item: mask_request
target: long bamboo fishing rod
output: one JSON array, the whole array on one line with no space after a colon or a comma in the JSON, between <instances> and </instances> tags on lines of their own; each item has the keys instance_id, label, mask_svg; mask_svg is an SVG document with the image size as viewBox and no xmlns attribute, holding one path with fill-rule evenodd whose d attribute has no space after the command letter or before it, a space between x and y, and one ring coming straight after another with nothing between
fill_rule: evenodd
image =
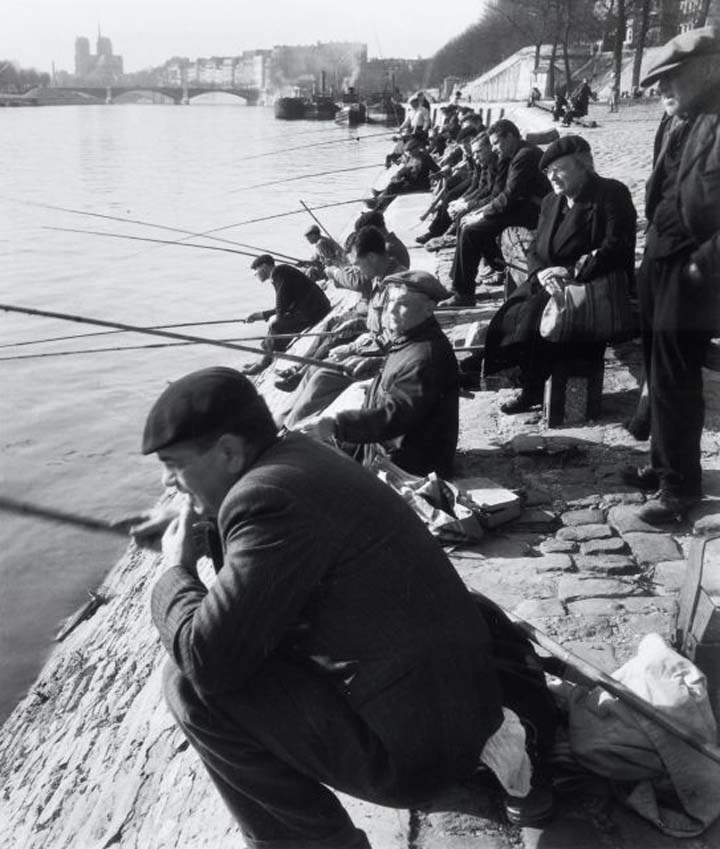
<instances>
[{"instance_id":1,"label":"long bamboo fishing rod","mask_svg":"<svg viewBox=\"0 0 720 849\"><path fill-rule=\"evenodd\" d=\"M75 334L51 337L40 339L0 344L0 349L17 348L46 343L94 338L104 336L120 334L126 332L121 330L107 330L81 334ZM163 325L152 325L146 327L149 329L171 329L187 327L213 326L238 323L245 323L246 319L225 319L200 322L185 322ZM273 338L284 339L291 339L299 336L308 337L323 337L335 335L335 330L326 331L278 334L273 334ZM236 340L227 341L258 341L267 337L253 337L240 337Z\"/></svg>"},{"instance_id":2,"label":"long bamboo fishing rod","mask_svg":"<svg viewBox=\"0 0 720 849\"><path fill-rule=\"evenodd\" d=\"M248 219L217 227L207 230L190 234L183 239L168 242L168 244L176 244L183 243L191 238L206 238L215 233L222 232L242 226L288 217L294 215L303 214L307 211L300 207L299 209L291 210L280 213ZM313 210L320 210L355 204L368 201L366 197L361 197L348 200L319 205L312 207Z\"/></svg>"},{"instance_id":3,"label":"long bamboo fishing rod","mask_svg":"<svg viewBox=\"0 0 720 849\"><path fill-rule=\"evenodd\" d=\"M351 172L383 167L385 163L373 163L373 164L349 167L348 168L334 169L310 174L294 175L296 176L241 187L231 190L231 194L243 191L279 185L300 180Z\"/></svg>"},{"instance_id":4,"label":"long bamboo fishing rod","mask_svg":"<svg viewBox=\"0 0 720 849\"><path fill-rule=\"evenodd\" d=\"M79 514L47 507L20 500L16 500L0 495L0 510L18 515L29 516L72 525L87 530L104 532L122 536L127 538L127 527L122 524L114 524L108 521L85 516Z\"/></svg>"},{"instance_id":5,"label":"long bamboo fishing rod","mask_svg":"<svg viewBox=\"0 0 720 849\"><path fill-rule=\"evenodd\" d=\"M192 231L169 225L164 225L139 219L94 212L43 203L13 199L14 202L36 208L62 212L71 214L145 226L150 228L179 233L191 238L197 236ZM259 254L270 253L276 257L283 258L295 262L303 262L300 258L280 252L241 242L208 234L207 239L254 251Z\"/></svg>"},{"instance_id":6,"label":"long bamboo fishing rod","mask_svg":"<svg viewBox=\"0 0 720 849\"><path fill-rule=\"evenodd\" d=\"M314 213L304 201L301 198L299 201L303 208L307 211L310 216L322 230L326 235L329 238L333 241L335 240L321 221Z\"/></svg>"},{"instance_id":7,"label":"long bamboo fishing rod","mask_svg":"<svg viewBox=\"0 0 720 849\"><path fill-rule=\"evenodd\" d=\"M253 160L273 155L292 152L323 146L343 143L347 143L353 141L357 142L380 137L385 138L389 135L393 135L395 131L390 132L372 133L365 135L355 135L342 139L335 139L328 141L311 143L306 145L300 145L288 148L266 151L261 153L243 157L243 161Z\"/></svg>"},{"instance_id":8,"label":"long bamboo fishing rod","mask_svg":"<svg viewBox=\"0 0 720 849\"><path fill-rule=\"evenodd\" d=\"M195 244L182 240L167 240L102 231L86 230L78 228L73 228L50 226L45 225L42 229L59 232L63 232L74 233L134 241L139 241L148 243L168 245L210 250L231 253L253 258L257 258L260 254L252 253L232 248L222 247L214 245L205 245Z\"/></svg>"},{"instance_id":9,"label":"long bamboo fishing rod","mask_svg":"<svg viewBox=\"0 0 720 849\"><path fill-rule=\"evenodd\" d=\"M94 348L75 349L67 351L55 351L5 356L0 357L0 362L7 362L43 358L48 358L87 354L158 349L195 345L200 343L188 341L184 342L152 343L140 345L129 345ZM318 333L272 334L272 339L294 339L304 337L325 337L334 335L335 331L329 331L325 333ZM215 340L221 342L239 342L264 341L268 336L258 336L256 337L243 337ZM114 333L125 331L110 331ZM85 334L90 337L95 334ZM458 350L471 350L469 349L454 349Z\"/></svg>"},{"instance_id":10,"label":"long bamboo fishing rod","mask_svg":"<svg viewBox=\"0 0 720 849\"><path fill-rule=\"evenodd\" d=\"M0 310L7 312L58 319L83 324L105 327L159 337L202 344L282 359L303 364L316 365L333 370L345 375L350 374L344 366L333 362L293 354L283 351L267 351L261 348L223 341L165 330L153 329L135 325L92 318L80 315L0 303Z\"/></svg>"},{"instance_id":11,"label":"long bamboo fishing rod","mask_svg":"<svg viewBox=\"0 0 720 849\"><path fill-rule=\"evenodd\" d=\"M720 748L703 741L694 731L681 722L660 711L654 706L636 694L626 686L594 665L568 650L534 626L509 612L505 611L509 617L531 640L567 665L573 667L593 683L601 687L642 715L659 726L672 735L681 739L694 749L720 765Z\"/></svg>"}]
</instances>

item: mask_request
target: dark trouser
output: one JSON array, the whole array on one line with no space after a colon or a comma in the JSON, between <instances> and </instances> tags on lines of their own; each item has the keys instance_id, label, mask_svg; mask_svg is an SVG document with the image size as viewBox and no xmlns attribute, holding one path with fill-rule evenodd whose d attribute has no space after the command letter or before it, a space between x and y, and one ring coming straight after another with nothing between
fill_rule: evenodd
<instances>
[{"instance_id":1,"label":"dark trouser","mask_svg":"<svg viewBox=\"0 0 720 849\"><path fill-rule=\"evenodd\" d=\"M326 679L295 663L277 657L267 662L242 691L201 699L172 661L166 664L164 682L165 699L181 729L197 752L228 808L242 828L249 849L370 849L363 831L356 829L336 796L324 784L358 798L394 807L410 807L429 800L416 790L423 765L412 766L423 757L422 753L409 754L407 763L400 763Z\"/></svg>"},{"instance_id":2,"label":"dark trouser","mask_svg":"<svg viewBox=\"0 0 720 849\"><path fill-rule=\"evenodd\" d=\"M328 369L320 367L311 367L303 377L298 394L292 409L283 424L290 429L306 418L322 411L330 404L347 388L353 383L353 379L333 369Z\"/></svg>"},{"instance_id":3,"label":"dark trouser","mask_svg":"<svg viewBox=\"0 0 720 849\"><path fill-rule=\"evenodd\" d=\"M443 204L438 209L432 219L428 230L428 234L433 237L442 236L451 225L452 221L447 211L447 207Z\"/></svg>"},{"instance_id":4,"label":"dark trouser","mask_svg":"<svg viewBox=\"0 0 720 849\"><path fill-rule=\"evenodd\" d=\"M701 493L701 459L700 444L704 420L702 367L710 335L706 321L712 321L702 287L683 280L683 271L689 260L689 254L685 252L657 260L646 253L638 276L643 352L650 399L651 463L665 485L677 494L695 496Z\"/></svg>"},{"instance_id":5,"label":"dark trouser","mask_svg":"<svg viewBox=\"0 0 720 849\"><path fill-rule=\"evenodd\" d=\"M460 229L451 272L453 291L464 296L475 296L475 280L480 262L484 258L487 263L499 269L504 268L504 260L497 241L505 228L521 224L515 217L504 215L462 226Z\"/></svg>"}]
</instances>

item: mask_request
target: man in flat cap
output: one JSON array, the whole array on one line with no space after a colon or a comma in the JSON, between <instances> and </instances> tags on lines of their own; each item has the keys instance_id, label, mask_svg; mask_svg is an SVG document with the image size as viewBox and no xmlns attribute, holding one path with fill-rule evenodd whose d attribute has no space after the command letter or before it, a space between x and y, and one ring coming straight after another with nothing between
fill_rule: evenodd
<instances>
[{"instance_id":1,"label":"man in flat cap","mask_svg":"<svg viewBox=\"0 0 720 849\"><path fill-rule=\"evenodd\" d=\"M312 223L304 233L306 239L313 248L313 254L310 260L303 265L307 268L308 276L314 280L319 280L325 277L326 268L334 266L342 266L345 261L345 255L339 244L327 235L323 235L320 226Z\"/></svg>"},{"instance_id":2,"label":"man in flat cap","mask_svg":"<svg viewBox=\"0 0 720 849\"><path fill-rule=\"evenodd\" d=\"M423 476L433 470L443 477L451 477L458 435L459 382L457 362L451 345L433 315L434 307L447 293L434 276L424 271L406 271L384 278L385 296L382 326L390 341L388 353L382 369L370 386L362 409L342 412L335 417L322 417L302 429L322 441L332 438L363 462L369 465L376 453L386 454L396 464L411 473Z\"/></svg>"},{"instance_id":3,"label":"man in flat cap","mask_svg":"<svg viewBox=\"0 0 720 849\"><path fill-rule=\"evenodd\" d=\"M505 262L497 241L506 227L517 226L534 229L537 223L541 201L550 189L549 183L538 167L543 152L536 146L523 141L518 128L511 120L499 119L487 130L492 149L498 155L498 165L492 190L484 205L473 216L473 220L460 229L451 272L453 295L443 305L452 308L475 305L476 276L482 259L499 277L505 268Z\"/></svg>"},{"instance_id":4,"label":"man in flat cap","mask_svg":"<svg viewBox=\"0 0 720 849\"><path fill-rule=\"evenodd\" d=\"M719 303L720 285L720 38L717 29L708 27L681 34L666 44L653 67L642 82L643 86L657 85L666 111L656 138L653 170L647 184L646 207L648 226L645 253L639 276L643 348L650 403L651 465L626 472L626 479L656 492L638 511L645 521L663 523L684 515L702 496L700 443L704 420L702 369L709 339L720 327Z\"/></svg>"},{"instance_id":5,"label":"man in flat cap","mask_svg":"<svg viewBox=\"0 0 720 849\"><path fill-rule=\"evenodd\" d=\"M166 487L174 487L187 501L162 538L165 568L152 592L151 614L170 658L164 672L164 691L171 713L199 756L251 849L369 849L365 833L355 827L331 788L383 805L411 808L458 781L470 777L482 761L491 766L507 791L507 815L534 818L548 814L547 795L529 788L529 765L553 738L554 716L541 675L528 664L533 651L493 603L470 595L444 553L409 506L386 485L344 455L296 432L279 437L268 408L248 379L230 368L208 368L175 380L161 394L146 418L142 452L158 454ZM198 515L217 527L213 559L217 577L208 586L200 579L191 530ZM526 744L511 741L520 715ZM494 650L501 645L507 664Z\"/></svg>"},{"instance_id":6,"label":"man in flat cap","mask_svg":"<svg viewBox=\"0 0 720 849\"><path fill-rule=\"evenodd\" d=\"M246 318L247 322L271 319L268 329L268 335L263 345L268 353L259 361L244 368L245 374L256 374L263 370L272 360L271 351L284 351L291 340L277 336L299 333L314 325L327 315L331 308L330 303L324 293L315 282L297 268L287 264L275 264L274 258L268 254L263 254L253 260L251 267L260 282L270 281L275 289L275 306L271 309L254 312Z\"/></svg>"}]
</instances>

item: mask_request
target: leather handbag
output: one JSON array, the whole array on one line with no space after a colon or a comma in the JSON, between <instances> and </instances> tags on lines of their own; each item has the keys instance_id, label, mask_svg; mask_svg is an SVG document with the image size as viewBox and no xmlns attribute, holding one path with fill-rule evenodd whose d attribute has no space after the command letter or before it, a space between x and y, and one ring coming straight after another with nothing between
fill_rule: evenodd
<instances>
[{"instance_id":1,"label":"leather handbag","mask_svg":"<svg viewBox=\"0 0 720 849\"><path fill-rule=\"evenodd\" d=\"M557 294L552 295L543 312L540 324L540 333L543 338L555 343L580 342L619 342L632 338L636 330L630 303L628 274L622 270L615 270L585 283L567 282Z\"/></svg>"}]
</instances>

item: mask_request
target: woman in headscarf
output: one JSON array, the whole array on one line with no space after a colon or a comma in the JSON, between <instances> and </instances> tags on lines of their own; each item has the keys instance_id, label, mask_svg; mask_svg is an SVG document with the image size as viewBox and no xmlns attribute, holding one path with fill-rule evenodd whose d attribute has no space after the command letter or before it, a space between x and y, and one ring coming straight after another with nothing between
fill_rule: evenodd
<instances>
[{"instance_id":1,"label":"woman in headscarf","mask_svg":"<svg viewBox=\"0 0 720 849\"><path fill-rule=\"evenodd\" d=\"M527 252L528 278L509 298L498 311L489 324L485 347L484 370L485 375L513 366L520 366L522 392L500 408L507 414L523 412L542 402L544 385L556 360L579 355L585 349L598 346L582 342L562 344L550 343L540 335L540 323L544 309L551 296L571 281L593 285L592 281L613 271L624 271L631 280L633 275L637 216L628 188L618 181L601 177L595 172L590 145L579 135L567 135L550 144L539 165L549 178L553 190L543 200L535 237ZM576 263L584 260L576 272Z\"/></svg>"}]
</instances>

